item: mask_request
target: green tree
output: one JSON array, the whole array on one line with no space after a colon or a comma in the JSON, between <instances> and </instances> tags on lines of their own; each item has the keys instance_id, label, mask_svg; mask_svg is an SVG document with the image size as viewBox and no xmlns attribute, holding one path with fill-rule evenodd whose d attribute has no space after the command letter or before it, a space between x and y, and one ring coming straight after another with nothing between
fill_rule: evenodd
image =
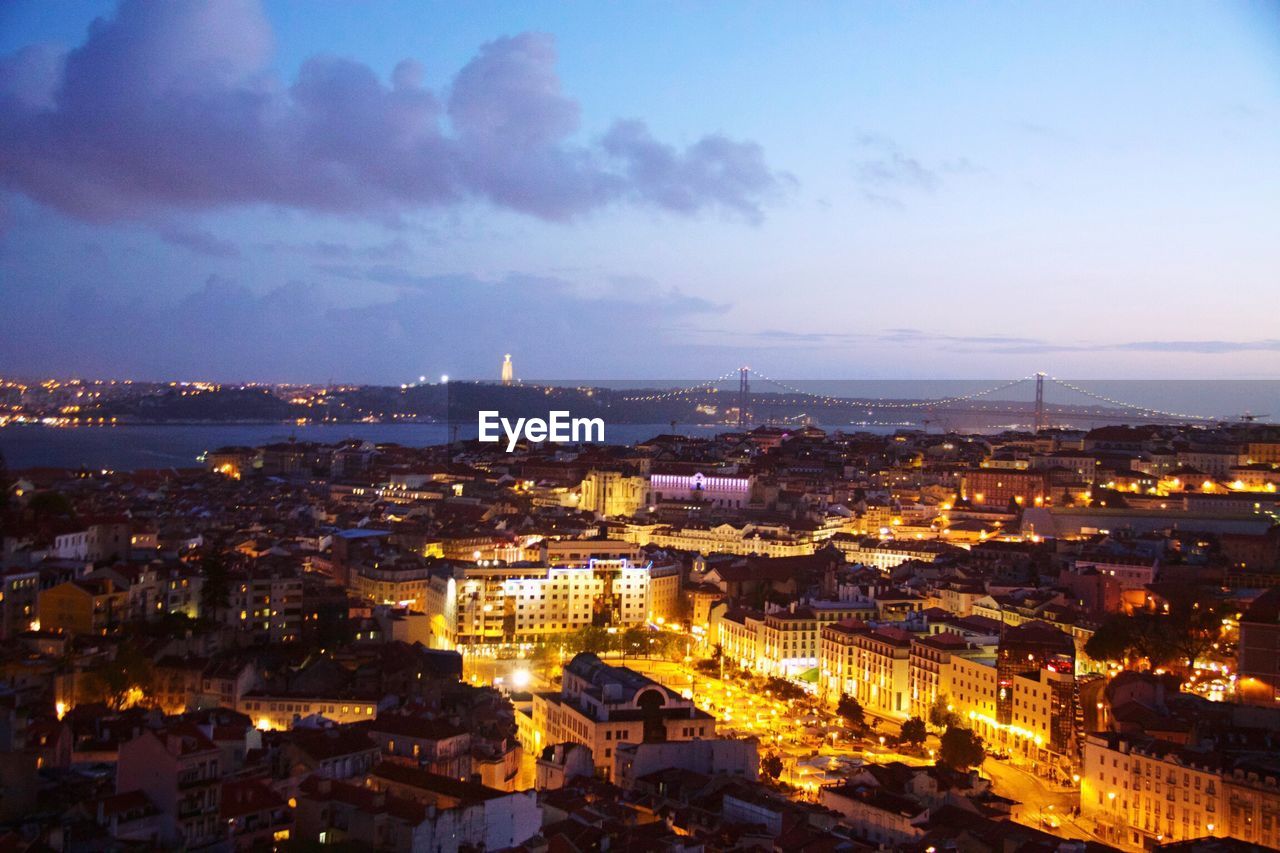
<instances>
[{"instance_id":1,"label":"green tree","mask_svg":"<svg viewBox=\"0 0 1280 853\"><path fill-rule=\"evenodd\" d=\"M651 632L651 651L654 656L666 660L682 660L685 654L686 646L685 638L673 632L664 630Z\"/></svg>"},{"instance_id":2,"label":"green tree","mask_svg":"<svg viewBox=\"0 0 1280 853\"><path fill-rule=\"evenodd\" d=\"M228 560L221 541L215 540L206 544L199 562L200 571L203 577L200 598L200 617L216 620L219 613L229 607L231 590L230 571Z\"/></svg>"},{"instance_id":3,"label":"green tree","mask_svg":"<svg viewBox=\"0 0 1280 853\"><path fill-rule=\"evenodd\" d=\"M633 627L627 629L623 632L621 641L623 654L630 657L638 657L647 653L649 649L650 632L646 629L641 627Z\"/></svg>"},{"instance_id":4,"label":"green tree","mask_svg":"<svg viewBox=\"0 0 1280 853\"><path fill-rule=\"evenodd\" d=\"M864 710L856 698L848 694L843 694L838 702L836 710L838 715L842 717L850 728L860 729L865 727L865 717Z\"/></svg>"},{"instance_id":5,"label":"green tree","mask_svg":"<svg viewBox=\"0 0 1280 853\"><path fill-rule=\"evenodd\" d=\"M27 507L38 523L50 520L75 517L74 509L69 499L60 492L45 491L36 493L29 501Z\"/></svg>"},{"instance_id":6,"label":"green tree","mask_svg":"<svg viewBox=\"0 0 1280 853\"><path fill-rule=\"evenodd\" d=\"M1171 595L1168 601L1169 610L1165 617L1169 621L1168 646L1179 662L1185 664L1188 669L1193 668L1197 658L1211 648L1220 639L1222 630L1222 604L1201 599L1190 588L1185 588Z\"/></svg>"},{"instance_id":7,"label":"green tree","mask_svg":"<svg viewBox=\"0 0 1280 853\"><path fill-rule=\"evenodd\" d=\"M605 628L596 626L585 626L574 634L572 638L567 644L567 648L572 649L576 652L588 652L599 655L609 651L612 645L612 637Z\"/></svg>"},{"instance_id":8,"label":"green tree","mask_svg":"<svg viewBox=\"0 0 1280 853\"><path fill-rule=\"evenodd\" d=\"M760 769L763 774L770 779L777 780L780 776L783 770L783 763L781 757L775 753L770 753L760 760Z\"/></svg>"},{"instance_id":9,"label":"green tree","mask_svg":"<svg viewBox=\"0 0 1280 853\"><path fill-rule=\"evenodd\" d=\"M111 709L117 711L124 708L131 693L137 689L145 698L152 690L154 678L152 662L135 647L128 643L122 643L112 658L97 665L86 673L85 687L87 691L86 700L101 702Z\"/></svg>"},{"instance_id":10,"label":"green tree","mask_svg":"<svg viewBox=\"0 0 1280 853\"><path fill-rule=\"evenodd\" d=\"M949 696L941 693L934 702L929 711L929 724L941 730L954 725L959 725L961 721L959 715L950 709L951 704Z\"/></svg>"},{"instance_id":11,"label":"green tree","mask_svg":"<svg viewBox=\"0 0 1280 853\"><path fill-rule=\"evenodd\" d=\"M785 679L777 677L769 677L765 684L765 688L774 696L785 701L802 699L807 695L804 689L798 685Z\"/></svg>"},{"instance_id":12,"label":"green tree","mask_svg":"<svg viewBox=\"0 0 1280 853\"><path fill-rule=\"evenodd\" d=\"M918 717L912 717L904 722L901 727L901 737L904 742L917 746L923 744L927 737L927 730L924 720Z\"/></svg>"},{"instance_id":13,"label":"green tree","mask_svg":"<svg viewBox=\"0 0 1280 853\"><path fill-rule=\"evenodd\" d=\"M3 514L8 508L10 500L10 496L11 482L5 458L3 452L0 452L0 530L2 530L4 519Z\"/></svg>"},{"instance_id":14,"label":"green tree","mask_svg":"<svg viewBox=\"0 0 1280 853\"><path fill-rule=\"evenodd\" d=\"M941 737L941 742L937 763L960 771L965 771L972 767L980 765L985 757L985 750L982 739L969 729L950 725Z\"/></svg>"},{"instance_id":15,"label":"green tree","mask_svg":"<svg viewBox=\"0 0 1280 853\"><path fill-rule=\"evenodd\" d=\"M1085 653L1093 660L1114 662L1124 665L1130 658L1138 653L1138 633L1135 621L1129 616L1118 615L1103 621L1086 642L1084 648Z\"/></svg>"},{"instance_id":16,"label":"green tree","mask_svg":"<svg viewBox=\"0 0 1280 853\"><path fill-rule=\"evenodd\" d=\"M1129 614L1117 614L1104 621L1085 644L1085 654L1096 660L1113 661L1125 666L1136 660L1145 660L1154 668L1176 662L1191 667L1199 656L1219 641L1221 630L1221 615L1214 605L1197 599L1193 590L1175 594L1159 611L1142 610Z\"/></svg>"}]
</instances>

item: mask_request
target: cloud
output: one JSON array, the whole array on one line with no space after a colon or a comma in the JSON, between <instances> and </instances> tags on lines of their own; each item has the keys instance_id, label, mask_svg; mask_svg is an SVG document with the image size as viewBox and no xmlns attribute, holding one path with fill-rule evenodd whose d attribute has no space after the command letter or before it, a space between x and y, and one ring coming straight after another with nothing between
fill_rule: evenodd
<instances>
[{"instance_id":1,"label":"cloud","mask_svg":"<svg viewBox=\"0 0 1280 853\"><path fill-rule=\"evenodd\" d=\"M655 140L642 121L619 121L598 140L579 142L580 105L561 90L553 37L535 32L501 38L482 46L442 93L426 88L418 63L402 61L386 82L360 61L313 55L288 86L269 73L274 35L256 0L177 0L160 4L124 0L113 17L95 20L84 42L61 57L33 47L0 59L0 182L60 211L88 220L105 221L260 204L336 213L393 217L403 211L479 200L543 219L561 222L612 204L640 205L685 215L718 210L748 221L759 221L764 204L787 188L790 178L769 168L759 146L710 133L683 149Z\"/></svg>"},{"instance_id":2,"label":"cloud","mask_svg":"<svg viewBox=\"0 0 1280 853\"><path fill-rule=\"evenodd\" d=\"M602 295L584 296L568 281L515 273L489 280L467 275L422 276L392 265L347 268L346 280L391 284L395 289L365 305L350 307L329 302L321 285L294 281L261 293L223 276L211 275L185 296L139 300L88 287L20 288L10 311L0 312L0 361L8 370L42 376L53 370L81 375L146 378L203 378L220 380L401 382L421 373L481 376L496 375L503 352L515 353L526 377L605 378L636 369L638 353L647 350L646 369L673 370L688 363L684 340L670 334L671 324L724 311L725 307L673 291L606 288ZM625 328L626 334L610 334L601 330Z\"/></svg>"},{"instance_id":3,"label":"cloud","mask_svg":"<svg viewBox=\"0 0 1280 853\"><path fill-rule=\"evenodd\" d=\"M328 261L354 259L368 261L387 261L408 259L414 254L408 243L399 237L382 243L358 246L340 242L321 240L306 242L292 242L278 241L270 243L259 244L259 248L269 253L295 255Z\"/></svg>"},{"instance_id":4,"label":"cloud","mask_svg":"<svg viewBox=\"0 0 1280 853\"><path fill-rule=\"evenodd\" d=\"M1107 349L1126 351L1162 352L1213 354L1254 351L1280 352L1280 340L1266 339L1267 340L1239 341L1205 340L1195 341L1148 341L1130 342L1103 347Z\"/></svg>"},{"instance_id":5,"label":"cloud","mask_svg":"<svg viewBox=\"0 0 1280 853\"><path fill-rule=\"evenodd\" d=\"M766 329L750 332L713 330L736 338L798 348L827 348L843 346L856 348L869 343L972 354L1006 355L1103 352L1134 352L1208 355L1246 352L1280 352L1280 340L1272 339L1237 341L1210 340L1132 341L1101 343L1079 342L1060 342L1039 338L995 334L979 335L958 335L932 332L911 328L891 328L878 331L825 332Z\"/></svg>"},{"instance_id":6,"label":"cloud","mask_svg":"<svg viewBox=\"0 0 1280 853\"><path fill-rule=\"evenodd\" d=\"M239 249L229 241L223 240L202 229L186 229L172 226L159 229L159 237L166 243L188 249L194 253L210 257L223 258L235 258L240 256Z\"/></svg>"},{"instance_id":7,"label":"cloud","mask_svg":"<svg viewBox=\"0 0 1280 853\"><path fill-rule=\"evenodd\" d=\"M856 142L863 155L855 164L855 178L866 200L892 207L902 207L901 193L906 192L933 193L941 187L945 176L974 173L982 170L966 158L959 158L930 165L909 154L895 141L879 134L863 134Z\"/></svg>"}]
</instances>

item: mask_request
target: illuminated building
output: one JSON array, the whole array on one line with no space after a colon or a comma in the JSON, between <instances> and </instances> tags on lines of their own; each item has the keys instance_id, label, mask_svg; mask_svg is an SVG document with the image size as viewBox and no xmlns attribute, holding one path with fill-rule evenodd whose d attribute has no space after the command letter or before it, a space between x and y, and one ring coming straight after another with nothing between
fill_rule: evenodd
<instances>
[{"instance_id":1,"label":"illuminated building","mask_svg":"<svg viewBox=\"0 0 1280 853\"><path fill-rule=\"evenodd\" d=\"M689 475L654 473L649 478L650 504L658 504L664 501L708 503L715 506L730 508L744 508L750 501L753 477L707 476L699 472Z\"/></svg>"},{"instance_id":2,"label":"illuminated building","mask_svg":"<svg viewBox=\"0 0 1280 853\"><path fill-rule=\"evenodd\" d=\"M983 647L971 643L959 634L951 631L943 631L938 633L912 639L909 656L908 675L911 715L927 719L932 708L940 696L951 694L952 662L954 657L976 657L985 653Z\"/></svg>"},{"instance_id":3,"label":"illuminated building","mask_svg":"<svg viewBox=\"0 0 1280 853\"><path fill-rule=\"evenodd\" d=\"M1081 778L1081 812L1086 819L1097 822L1104 838L1136 847L1207 837L1230 837L1272 848L1280 843L1280 789L1274 763L1256 762L1247 756L1234 757L1206 743L1205 748L1193 748L1136 735L1097 733L1085 737Z\"/></svg>"},{"instance_id":4,"label":"illuminated building","mask_svg":"<svg viewBox=\"0 0 1280 853\"><path fill-rule=\"evenodd\" d=\"M691 551L705 555L715 553L749 556L788 557L814 554L820 543L830 536L830 532L817 531L795 532L782 525L745 523L739 526L727 522L713 526L686 525L682 527L654 524L628 524L622 531L622 539L642 545L654 545L663 548Z\"/></svg>"},{"instance_id":5,"label":"illuminated building","mask_svg":"<svg viewBox=\"0 0 1280 853\"><path fill-rule=\"evenodd\" d=\"M785 609L776 609L767 613L745 610L729 610L716 621L716 641L720 644L725 658L753 671L772 676L791 677L810 671L820 664L820 637L823 626L857 618L869 618L875 614L874 607L866 602L807 600Z\"/></svg>"},{"instance_id":6,"label":"illuminated building","mask_svg":"<svg viewBox=\"0 0 1280 853\"><path fill-rule=\"evenodd\" d=\"M1028 739L1039 748L1050 750L1061 755L1073 754L1075 747L1075 726L1076 684L1072 672L1045 668L1015 676L1013 688L1013 705L1010 724L1031 733Z\"/></svg>"},{"instance_id":7,"label":"illuminated building","mask_svg":"<svg viewBox=\"0 0 1280 853\"><path fill-rule=\"evenodd\" d=\"M534 694L532 712L536 748L569 742L582 744L591 749L596 769L607 779L612 779L614 771L614 749L623 744L688 741L715 737L716 719L665 686L629 668L606 665L592 653L582 653L575 656L564 668L561 692Z\"/></svg>"},{"instance_id":8,"label":"illuminated building","mask_svg":"<svg viewBox=\"0 0 1280 853\"><path fill-rule=\"evenodd\" d=\"M352 568L349 587L353 595L376 603L405 607L412 611L424 612L426 608L428 595L427 591L432 571L428 564L415 560L398 561L388 560Z\"/></svg>"},{"instance_id":9,"label":"illuminated building","mask_svg":"<svg viewBox=\"0 0 1280 853\"><path fill-rule=\"evenodd\" d=\"M232 576L229 604L223 620L252 635L255 639L272 643L297 641L301 635L303 621L302 606L303 581L300 575L288 569L257 571Z\"/></svg>"},{"instance_id":10,"label":"illuminated building","mask_svg":"<svg viewBox=\"0 0 1280 853\"><path fill-rule=\"evenodd\" d=\"M885 572L908 561L935 562L956 551L955 547L936 541L908 539L880 539L854 536L849 534L836 534L831 539L832 544L844 555L846 560L852 564L870 566Z\"/></svg>"},{"instance_id":11,"label":"illuminated building","mask_svg":"<svg viewBox=\"0 0 1280 853\"><path fill-rule=\"evenodd\" d=\"M999 734L996 721L998 689L997 684L996 662L993 656L953 657L950 662L950 678L948 695L952 713L956 714L966 726L972 729L988 743L995 743Z\"/></svg>"},{"instance_id":12,"label":"illuminated building","mask_svg":"<svg viewBox=\"0 0 1280 853\"><path fill-rule=\"evenodd\" d=\"M1239 688L1242 700L1250 703L1275 706L1280 698L1280 638L1280 588L1272 588L1260 595L1243 614L1239 622Z\"/></svg>"},{"instance_id":13,"label":"illuminated building","mask_svg":"<svg viewBox=\"0 0 1280 853\"><path fill-rule=\"evenodd\" d=\"M432 576L426 590L426 610L430 623L434 647L441 648L482 644L530 643L547 636L574 631L587 626L627 627L674 616L680 600L680 574L678 565L634 565L626 558L588 560L586 566L466 566Z\"/></svg>"},{"instance_id":14,"label":"illuminated building","mask_svg":"<svg viewBox=\"0 0 1280 853\"><path fill-rule=\"evenodd\" d=\"M819 659L820 673L819 690L829 701L836 702L843 695L853 696L867 712L879 716L906 719L909 711L908 676L909 658L912 639L910 633L894 627L875 627L859 622L844 622L823 626L821 633Z\"/></svg>"},{"instance_id":15,"label":"illuminated building","mask_svg":"<svg viewBox=\"0 0 1280 853\"><path fill-rule=\"evenodd\" d=\"M358 697L339 695L326 696L285 693L274 693L258 689L242 696L235 710L250 717L256 727L263 730L289 730L297 720L317 715L338 724L345 724L372 721L377 711L378 700L370 696Z\"/></svg>"},{"instance_id":16,"label":"illuminated building","mask_svg":"<svg viewBox=\"0 0 1280 853\"><path fill-rule=\"evenodd\" d=\"M1014 720L1014 680L1016 676L1048 669L1066 674L1074 674L1075 658L1075 645L1069 635L1042 621L1030 621L1021 625L1006 628L1000 639L997 656L998 695L997 708L997 721L1007 726ZM1074 704L1063 704L1072 709L1070 716L1074 720Z\"/></svg>"},{"instance_id":17,"label":"illuminated building","mask_svg":"<svg viewBox=\"0 0 1280 853\"><path fill-rule=\"evenodd\" d=\"M600 517L632 516L647 504L646 485L644 478L616 471L602 470L590 470L580 485L581 495L579 505L582 510L594 513Z\"/></svg>"},{"instance_id":18,"label":"illuminated building","mask_svg":"<svg viewBox=\"0 0 1280 853\"><path fill-rule=\"evenodd\" d=\"M107 579L95 578L68 581L38 593L37 604L38 621L44 630L58 630L77 635L104 634L117 628L128 617L129 599L128 591Z\"/></svg>"},{"instance_id":19,"label":"illuminated building","mask_svg":"<svg viewBox=\"0 0 1280 853\"><path fill-rule=\"evenodd\" d=\"M985 468L967 472L963 478L962 495L976 507L1004 509L1015 503L1019 507L1043 506L1049 497L1049 480L1046 471L1033 471Z\"/></svg>"},{"instance_id":20,"label":"illuminated building","mask_svg":"<svg viewBox=\"0 0 1280 853\"><path fill-rule=\"evenodd\" d=\"M511 385L514 381L514 367L512 361L512 356L506 353L501 369L501 380L503 385Z\"/></svg>"}]
</instances>

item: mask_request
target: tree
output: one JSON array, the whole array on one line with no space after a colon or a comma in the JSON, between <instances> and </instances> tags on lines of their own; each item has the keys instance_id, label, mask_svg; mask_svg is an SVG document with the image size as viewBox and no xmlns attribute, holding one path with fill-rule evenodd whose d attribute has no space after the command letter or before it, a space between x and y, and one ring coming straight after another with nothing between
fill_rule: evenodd
<instances>
[{"instance_id":1,"label":"tree","mask_svg":"<svg viewBox=\"0 0 1280 853\"><path fill-rule=\"evenodd\" d=\"M111 659L97 665L86 673L86 687L89 701L102 701L109 709L117 711L125 708L130 696L135 690L144 697L150 694L154 677L152 662L135 647L126 643L120 645Z\"/></svg>"},{"instance_id":2,"label":"tree","mask_svg":"<svg viewBox=\"0 0 1280 853\"><path fill-rule=\"evenodd\" d=\"M917 746L923 744L927 737L927 730L924 720L919 717L912 717L904 722L901 727L901 737L904 742Z\"/></svg>"},{"instance_id":3,"label":"tree","mask_svg":"<svg viewBox=\"0 0 1280 853\"><path fill-rule=\"evenodd\" d=\"M1132 616L1114 616L1102 622L1085 644L1084 649L1089 658L1098 661L1112 661L1123 665L1127 663L1130 657L1137 653L1137 630Z\"/></svg>"},{"instance_id":4,"label":"tree","mask_svg":"<svg viewBox=\"0 0 1280 853\"><path fill-rule=\"evenodd\" d=\"M838 702L836 711L846 722L850 728L859 729L865 727L865 718L864 711L860 703L851 695L843 694Z\"/></svg>"},{"instance_id":5,"label":"tree","mask_svg":"<svg viewBox=\"0 0 1280 853\"><path fill-rule=\"evenodd\" d=\"M10 498L10 479L5 458L2 452L0 452L0 525L3 525L3 513L7 510Z\"/></svg>"},{"instance_id":6,"label":"tree","mask_svg":"<svg viewBox=\"0 0 1280 853\"><path fill-rule=\"evenodd\" d=\"M27 508L32 514L37 523L63 518L74 519L75 513L72 503L66 496L59 492L46 491L37 493L29 500Z\"/></svg>"},{"instance_id":7,"label":"tree","mask_svg":"<svg viewBox=\"0 0 1280 853\"><path fill-rule=\"evenodd\" d=\"M969 729L953 725L948 727L942 736L937 763L959 771L964 771L981 764L985 757L985 750L982 739Z\"/></svg>"},{"instance_id":8,"label":"tree","mask_svg":"<svg viewBox=\"0 0 1280 853\"><path fill-rule=\"evenodd\" d=\"M207 544L201 558L199 564L203 580L200 597L200 616L217 621L218 613L229 606L231 589L229 565L221 541L216 540Z\"/></svg>"},{"instance_id":9,"label":"tree","mask_svg":"<svg viewBox=\"0 0 1280 853\"><path fill-rule=\"evenodd\" d=\"M694 662L694 669L698 672L708 676L714 676L720 673L720 667L718 663L710 659L701 659Z\"/></svg>"},{"instance_id":10,"label":"tree","mask_svg":"<svg viewBox=\"0 0 1280 853\"><path fill-rule=\"evenodd\" d=\"M1117 614L1104 621L1085 644L1085 654L1096 660L1114 661L1124 666L1135 660L1145 659L1153 669L1176 661L1191 668L1198 657L1219 641L1221 630L1221 615L1212 604L1199 600L1193 587L1172 594L1160 610L1142 610L1129 614Z\"/></svg>"},{"instance_id":11,"label":"tree","mask_svg":"<svg viewBox=\"0 0 1280 853\"><path fill-rule=\"evenodd\" d=\"M785 679L777 677L770 677L766 682L766 689L776 697L784 701L802 699L807 695L803 688Z\"/></svg>"},{"instance_id":12,"label":"tree","mask_svg":"<svg viewBox=\"0 0 1280 853\"><path fill-rule=\"evenodd\" d=\"M771 753L763 758L760 763L760 769L762 773L770 779L777 780L780 776L783 770L783 763L781 757L775 753Z\"/></svg>"},{"instance_id":13,"label":"tree","mask_svg":"<svg viewBox=\"0 0 1280 853\"><path fill-rule=\"evenodd\" d=\"M949 697L945 694L939 694L929 711L929 724L937 728L942 729L962 723L960 717L952 710Z\"/></svg>"},{"instance_id":14,"label":"tree","mask_svg":"<svg viewBox=\"0 0 1280 853\"><path fill-rule=\"evenodd\" d=\"M653 656L666 660L683 660L687 646L687 642L684 637L671 631L660 630L650 632L650 651Z\"/></svg>"},{"instance_id":15,"label":"tree","mask_svg":"<svg viewBox=\"0 0 1280 853\"><path fill-rule=\"evenodd\" d=\"M639 627L633 627L625 630L622 636L622 649L624 656L638 657L648 652L650 635L647 629Z\"/></svg>"},{"instance_id":16,"label":"tree","mask_svg":"<svg viewBox=\"0 0 1280 853\"><path fill-rule=\"evenodd\" d=\"M570 649L575 649L580 652L589 652L595 654L601 654L608 651L612 645L612 638L605 628L594 626L585 626L576 633L571 641L565 645Z\"/></svg>"},{"instance_id":17,"label":"tree","mask_svg":"<svg viewBox=\"0 0 1280 853\"><path fill-rule=\"evenodd\" d=\"M1169 609L1165 616L1170 624L1168 635L1168 646L1180 662L1184 663L1188 669L1194 668L1195 660L1219 641L1222 630L1221 605L1201 600L1193 590L1184 587L1170 595L1167 604Z\"/></svg>"}]
</instances>

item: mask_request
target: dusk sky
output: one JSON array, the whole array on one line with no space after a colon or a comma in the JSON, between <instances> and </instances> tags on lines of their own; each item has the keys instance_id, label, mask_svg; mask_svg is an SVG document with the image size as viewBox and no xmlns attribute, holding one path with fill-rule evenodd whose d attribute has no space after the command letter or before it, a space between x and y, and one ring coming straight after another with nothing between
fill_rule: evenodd
<instances>
[{"instance_id":1,"label":"dusk sky","mask_svg":"<svg viewBox=\"0 0 1280 853\"><path fill-rule=\"evenodd\" d=\"M779 3L64 2L0 0L0 374L11 375L401 383L421 375L494 378L507 351L523 378L714 377L745 363L780 378L1015 377L1039 370L1082 378L1280 378L1280 3Z\"/></svg>"}]
</instances>

